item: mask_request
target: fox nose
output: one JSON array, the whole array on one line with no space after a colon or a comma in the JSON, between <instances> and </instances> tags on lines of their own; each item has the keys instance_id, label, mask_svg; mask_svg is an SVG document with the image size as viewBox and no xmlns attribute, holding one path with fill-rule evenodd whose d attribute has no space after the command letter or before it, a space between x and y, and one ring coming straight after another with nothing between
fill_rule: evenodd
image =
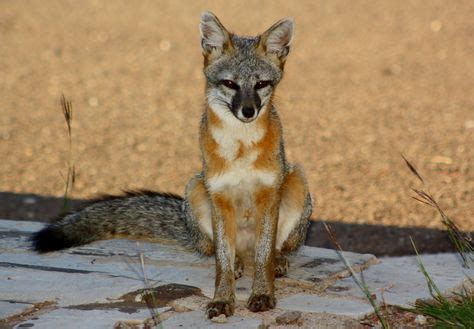
<instances>
[{"instance_id":1,"label":"fox nose","mask_svg":"<svg viewBox=\"0 0 474 329\"><path fill-rule=\"evenodd\" d=\"M245 107L242 109L242 113L244 117L248 119L253 117L255 113L255 111L253 107Z\"/></svg>"}]
</instances>

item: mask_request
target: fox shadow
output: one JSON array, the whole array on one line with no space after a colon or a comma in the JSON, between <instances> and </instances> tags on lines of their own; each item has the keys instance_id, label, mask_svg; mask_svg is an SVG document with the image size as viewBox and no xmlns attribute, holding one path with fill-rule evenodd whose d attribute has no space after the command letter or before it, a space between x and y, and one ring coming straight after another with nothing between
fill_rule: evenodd
<instances>
[{"instance_id":1,"label":"fox shadow","mask_svg":"<svg viewBox=\"0 0 474 329\"><path fill-rule=\"evenodd\" d=\"M412 237L420 253L431 253L452 252L456 250L444 230L416 227L404 227L364 224L354 224L328 220L323 220L332 227L339 242L344 250L360 253L369 253L378 256L392 256L411 255L415 253L409 238ZM0 192L0 219L23 220L50 222L57 217L63 208L64 202L63 198L59 197L7 192ZM305 243L309 246L334 249L324 228L322 219L312 219ZM89 200L83 199L70 199L67 206L72 211L84 205ZM474 232L468 232L472 237Z\"/></svg>"}]
</instances>

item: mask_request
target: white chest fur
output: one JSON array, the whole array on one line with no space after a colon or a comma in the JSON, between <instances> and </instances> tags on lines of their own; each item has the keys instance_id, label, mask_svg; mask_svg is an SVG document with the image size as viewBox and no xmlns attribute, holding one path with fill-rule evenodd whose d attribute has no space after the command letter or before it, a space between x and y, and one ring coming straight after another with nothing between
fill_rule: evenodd
<instances>
[{"instance_id":1,"label":"white chest fur","mask_svg":"<svg viewBox=\"0 0 474 329\"><path fill-rule=\"evenodd\" d=\"M226 116L226 120L223 120L223 126L219 127L211 127L211 134L213 138L219 145L219 152L222 157L228 161L234 161L237 155L241 144L246 147L258 142L263 138L265 132L263 128L258 125L256 121L248 123L244 123L232 116L233 117Z\"/></svg>"},{"instance_id":2,"label":"white chest fur","mask_svg":"<svg viewBox=\"0 0 474 329\"><path fill-rule=\"evenodd\" d=\"M208 184L211 191L215 192L224 190L228 188L238 188L252 193L259 185L269 186L275 183L278 173L267 170L254 168L254 164L259 154L259 149L253 149L239 156L239 149L242 147L247 148L260 141L265 136L265 129L258 124L257 120L249 123L244 123L239 120L229 113L229 109L224 115L224 109L220 108L211 108L217 116L221 119L222 125L218 127L210 127L210 132L214 140L217 142L219 155L231 164L222 172L213 176L208 178Z\"/></svg>"}]
</instances>

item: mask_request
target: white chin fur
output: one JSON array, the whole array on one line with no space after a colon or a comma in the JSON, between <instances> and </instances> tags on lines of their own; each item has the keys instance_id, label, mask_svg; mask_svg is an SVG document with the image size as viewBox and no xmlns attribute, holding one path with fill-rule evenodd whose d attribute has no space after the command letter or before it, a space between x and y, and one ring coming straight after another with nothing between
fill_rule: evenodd
<instances>
[{"instance_id":1,"label":"white chin fur","mask_svg":"<svg viewBox=\"0 0 474 329\"><path fill-rule=\"evenodd\" d=\"M213 137L219 145L219 153L226 159L231 161L235 159L241 142L246 146L256 143L264 136L264 129L258 125L255 120L251 122L243 122L234 116L230 110L227 107L223 106L218 102L209 102L210 109L223 121L223 127L211 127L211 133ZM265 110L263 108L261 112Z\"/></svg>"}]
</instances>

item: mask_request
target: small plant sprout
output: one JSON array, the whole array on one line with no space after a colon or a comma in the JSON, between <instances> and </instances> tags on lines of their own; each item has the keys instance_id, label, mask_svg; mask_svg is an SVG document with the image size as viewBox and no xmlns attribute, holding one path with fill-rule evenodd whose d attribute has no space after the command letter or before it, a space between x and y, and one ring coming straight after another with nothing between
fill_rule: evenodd
<instances>
[{"instance_id":1,"label":"small plant sprout","mask_svg":"<svg viewBox=\"0 0 474 329\"><path fill-rule=\"evenodd\" d=\"M422 273L425 278L430 294L434 300L417 300L413 309L405 309L411 312L419 314L433 318L435 322L434 327L439 328L474 328L474 293L463 286L463 290L451 297L447 297L443 296L440 290L431 277L425 267L419 254L412 237L410 237L411 242L417 256L419 266ZM469 279L472 287L473 279Z\"/></svg>"}]
</instances>

